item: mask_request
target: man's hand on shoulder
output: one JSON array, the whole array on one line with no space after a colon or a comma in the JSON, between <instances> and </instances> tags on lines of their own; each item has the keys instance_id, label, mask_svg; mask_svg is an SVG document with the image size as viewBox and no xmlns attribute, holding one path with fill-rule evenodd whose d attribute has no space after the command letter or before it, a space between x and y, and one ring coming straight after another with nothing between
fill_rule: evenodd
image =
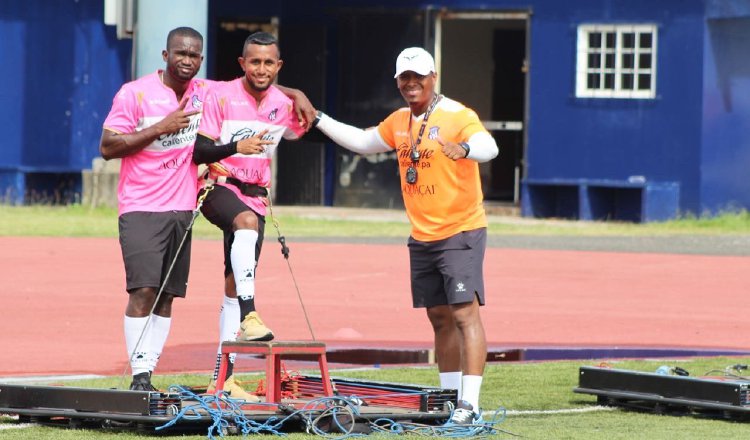
<instances>
[{"instance_id":1,"label":"man's hand on shoulder","mask_svg":"<svg viewBox=\"0 0 750 440\"><path fill-rule=\"evenodd\" d=\"M312 127L313 122L316 116L317 111L302 90L276 85L278 89L293 101L293 107L297 117L299 125L305 129L305 131L309 131Z\"/></svg>"}]
</instances>

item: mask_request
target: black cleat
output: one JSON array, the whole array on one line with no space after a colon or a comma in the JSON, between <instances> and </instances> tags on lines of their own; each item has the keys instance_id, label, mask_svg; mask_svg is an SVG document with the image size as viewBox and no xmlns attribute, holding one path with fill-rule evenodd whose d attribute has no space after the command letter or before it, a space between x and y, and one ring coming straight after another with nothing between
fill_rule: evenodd
<instances>
[{"instance_id":1,"label":"black cleat","mask_svg":"<svg viewBox=\"0 0 750 440\"><path fill-rule=\"evenodd\" d=\"M130 385L129 389L135 391L158 391L151 383L151 373L148 372L144 373L140 373L133 376L133 380Z\"/></svg>"}]
</instances>

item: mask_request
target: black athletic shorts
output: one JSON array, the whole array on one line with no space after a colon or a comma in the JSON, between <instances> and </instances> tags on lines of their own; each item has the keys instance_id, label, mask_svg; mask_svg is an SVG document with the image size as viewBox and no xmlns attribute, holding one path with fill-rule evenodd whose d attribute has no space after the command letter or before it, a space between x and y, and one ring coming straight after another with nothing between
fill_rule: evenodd
<instances>
[{"instance_id":1,"label":"black athletic shorts","mask_svg":"<svg viewBox=\"0 0 750 440\"><path fill-rule=\"evenodd\" d=\"M129 293L135 289L147 287L160 288L173 261L174 265L163 291L177 297L185 297L190 263L191 232L186 232L192 218L192 211L168 211L166 212L131 212L120 215L118 222L120 242L126 273L126 288ZM178 256L177 251L184 237L185 239Z\"/></svg>"},{"instance_id":2,"label":"black athletic shorts","mask_svg":"<svg viewBox=\"0 0 750 440\"><path fill-rule=\"evenodd\" d=\"M258 239L256 245L256 261L259 261L261 251L264 237L265 223L265 217L255 212L242 201L230 190L220 185L215 185L206 197L201 208L201 212L207 220L222 230L224 238L224 276L226 277L233 272L230 257L231 247L234 237L234 233L232 229L232 223L235 217L239 214L246 211L250 211L254 213L258 219Z\"/></svg>"},{"instance_id":3,"label":"black athletic shorts","mask_svg":"<svg viewBox=\"0 0 750 440\"><path fill-rule=\"evenodd\" d=\"M423 242L410 237L408 241L410 260L413 307L420 308L471 302L477 297L480 305L484 305L483 263L486 246L486 227L474 230L462 232L446 239L433 242Z\"/></svg>"}]
</instances>

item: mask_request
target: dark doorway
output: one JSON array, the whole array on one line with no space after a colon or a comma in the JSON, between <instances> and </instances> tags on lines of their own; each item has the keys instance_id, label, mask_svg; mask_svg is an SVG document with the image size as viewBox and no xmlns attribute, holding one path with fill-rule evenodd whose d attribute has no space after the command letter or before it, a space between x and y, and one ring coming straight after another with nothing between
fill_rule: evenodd
<instances>
[{"instance_id":1,"label":"dark doorway","mask_svg":"<svg viewBox=\"0 0 750 440\"><path fill-rule=\"evenodd\" d=\"M341 10L337 21L338 31L338 83L336 113L341 121L360 127L374 127L393 111L404 104L395 84L392 62L404 47L425 45L425 11L413 10L379 10L375 11ZM379 208L403 208L403 202L396 153L392 152L366 156L359 156L337 146L337 156L334 205Z\"/></svg>"},{"instance_id":2,"label":"dark doorway","mask_svg":"<svg viewBox=\"0 0 750 440\"><path fill-rule=\"evenodd\" d=\"M520 12L501 13L497 12L456 13L446 12L439 16L440 39L436 43L439 50L437 60L441 72L440 85L441 92L474 109L501 149L498 157L487 163L480 164L480 169L485 200L518 204L519 184L521 176L525 141L526 83L527 20L526 13Z\"/></svg>"},{"instance_id":3,"label":"dark doorway","mask_svg":"<svg viewBox=\"0 0 750 440\"><path fill-rule=\"evenodd\" d=\"M285 62L279 74L277 83L302 90L316 108L322 109L325 93L326 30L322 24L285 23L279 27L281 56ZM321 142L310 142L303 139L291 142L282 140L277 151L275 180L276 185L275 195L277 203L285 205L323 205L325 184L325 144Z\"/></svg>"},{"instance_id":4,"label":"dark doorway","mask_svg":"<svg viewBox=\"0 0 750 440\"><path fill-rule=\"evenodd\" d=\"M485 195L489 200L516 201L517 190L516 186L520 177L523 149L523 125L525 110L525 69L526 31L522 29L498 29L494 31L493 54L496 64L493 81L492 108L492 121L508 121L521 122L521 124L507 124L493 127L493 135L501 148L502 155L490 163L491 171Z\"/></svg>"}]
</instances>

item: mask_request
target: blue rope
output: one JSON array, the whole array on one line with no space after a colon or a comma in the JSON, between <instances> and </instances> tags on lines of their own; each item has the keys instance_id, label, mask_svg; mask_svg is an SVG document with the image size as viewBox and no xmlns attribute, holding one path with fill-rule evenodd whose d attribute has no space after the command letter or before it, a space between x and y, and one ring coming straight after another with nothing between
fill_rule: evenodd
<instances>
[{"instance_id":1,"label":"blue rope","mask_svg":"<svg viewBox=\"0 0 750 440\"><path fill-rule=\"evenodd\" d=\"M212 422L207 431L207 437L211 440L215 440L217 435L223 437L229 426L229 420L233 420L244 434L268 432L278 435L285 435L278 430L281 424L270 424L275 418L271 418L265 423L261 424L247 418L241 408L246 402L241 399L232 399L223 391L215 395L211 394L197 394L190 390L179 385L173 385L169 387L168 392L177 393L182 401L189 401L196 402L185 406L176 414L174 418L165 424L155 428L158 431L172 426L182 419L189 420L199 420L208 415ZM265 404L275 409L276 404Z\"/></svg>"},{"instance_id":2,"label":"blue rope","mask_svg":"<svg viewBox=\"0 0 750 440\"><path fill-rule=\"evenodd\" d=\"M209 416L212 422L207 431L207 439L216 440L217 436L224 437L232 421L243 435L266 433L277 435L287 435L280 430L290 420L303 421L307 434L314 434L328 439L341 440L368 435L355 431L356 420L361 420L360 406L368 397L364 396L360 397L352 396L348 398L339 396L319 398L309 401L299 409L293 410L288 406L273 404L254 403L254 405L267 405L275 411L285 408L287 415L283 417L270 416L263 424L247 418L241 406L248 403L240 399L233 399L223 392L216 394L197 394L181 385L171 385L168 392L177 394L182 401L195 402L184 406L167 424L156 427L157 431L173 426L181 420L199 420ZM442 437L457 438L494 435L500 432L512 434L498 429L494 426L506 420L506 411L501 406L490 421L479 420L471 425L453 425L448 422L438 426L405 422L398 422L385 418L365 423L372 432L401 435L406 434L413 434L431 437ZM371 398L384 398L383 394ZM326 429L320 426L328 423Z\"/></svg>"},{"instance_id":3,"label":"blue rope","mask_svg":"<svg viewBox=\"0 0 750 440\"><path fill-rule=\"evenodd\" d=\"M215 439L214 432L216 432L223 437L223 432L228 426L228 422L223 418L221 414L217 414L216 408L218 408L222 400L220 395L206 395L200 396L183 387L174 385L169 387L168 392L178 392L180 400L195 400L195 404L184 406L175 416L172 420L161 426L155 428L156 432L174 425L181 419L192 420L200 420L205 416L199 411L202 410L211 417L212 422L208 429L207 435L209 439Z\"/></svg>"},{"instance_id":4,"label":"blue rope","mask_svg":"<svg viewBox=\"0 0 750 440\"><path fill-rule=\"evenodd\" d=\"M325 438L341 440L347 438L364 436L366 434L356 433L353 432L357 417L360 416L359 407L359 400L354 397L350 398L340 397L337 396L320 398L310 401L298 411L306 424L306 433L312 433ZM329 418L331 420L329 430L335 426L341 434L332 434L318 426ZM319 411L321 406L325 408L323 411ZM344 418L344 423L340 420L342 415Z\"/></svg>"},{"instance_id":5,"label":"blue rope","mask_svg":"<svg viewBox=\"0 0 750 440\"><path fill-rule=\"evenodd\" d=\"M460 438L480 436L479 437L495 435L501 432L507 434L516 435L506 431L494 427L504 421L506 417L506 411L504 407L499 407L492 419L484 421L481 416L475 423L468 425L456 425L449 422L437 426L407 422L397 422L393 420L385 418L378 419L370 423L374 432L392 434L414 434L429 437L437 437ZM450 412L452 417L453 411Z\"/></svg>"}]
</instances>

